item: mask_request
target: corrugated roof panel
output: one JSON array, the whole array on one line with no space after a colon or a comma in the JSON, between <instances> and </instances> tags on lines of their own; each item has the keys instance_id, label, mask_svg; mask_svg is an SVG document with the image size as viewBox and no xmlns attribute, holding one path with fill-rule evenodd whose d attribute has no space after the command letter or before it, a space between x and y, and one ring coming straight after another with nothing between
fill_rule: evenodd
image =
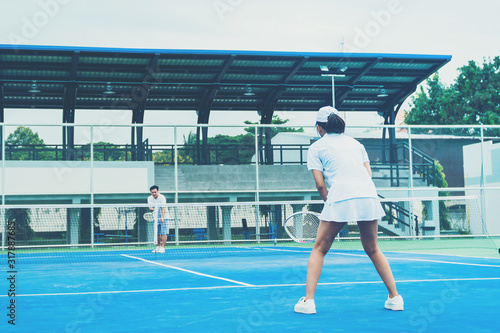
<instances>
[{"instance_id":1,"label":"corrugated roof panel","mask_svg":"<svg viewBox=\"0 0 500 333\"><path fill-rule=\"evenodd\" d=\"M132 100L131 98L127 98L120 96L115 98L111 97L82 97L81 96L77 97L78 102L79 101L100 102L98 101L111 102L122 102L126 103L128 102L132 102Z\"/></svg>"},{"instance_id":2,"label":"corrugated roof panel","mask_svg":"<svg viewBox=\"0 0 500 333\"><path fill-rule=\"evenodd\" d=\"M197 67L215 67L222 66L225 60L219 59L185 59L171 58L169 59L159 59L158 64L160 66L175 66L188 67L192 66Z\"/></svg>"},{"instance_id":3,"label":"corrugated roof panel","mask_svg":"<svg viewBox=\"0 0 500 333\"><path fill-rule=\"evenodd\" d=\"M292 81L293 82L309 82L318 81L331 82L332 80L331 76L322 76L320 72L318 70L318 75L297 75L293 76ZM339 77L335 77L335 82L343 81L347 81L352 77L348 76L343 77L337 76Z\"/></svg>"},{"instance_id":4,"label":"corrugated roof panel","mask_svg":"<svg viewBox=\"0 0 500 333\"><path fill-rule=\"evenodd\" d=\"M287 87L286 92L286 93L299 94L303 93L308 94L327 94L332 92L331 87L316 87L312 88L304 87ZM328 80L331 81L331 79Z\"/></svg>"},{"instance_id":5,"label":"corrugated roof panel","mask_svg":"<svg viewBox=\"0 0 500 333\"><path fill-rule=\"evenodd\" d=\"M220 88L219 92L220 94L229 93L233 93L237 94L240 93L242 94L247 91L248 87L247 85L241 85L239 86L224 86ZM265 87L253 86L250 85L252 92L260 94L261 93L265 93L269 92L269 88Z\"/></svg>"},{"instance_id":6,"label":"corrugated roof panel","mask_svg":"<svg viewBox=\"0 0 500 333\"><path fill-rule=\"evenodd\" d=\"M366 66L368 62L364 61L355 61L357 62L351 61L314 61L310 60L304 64L303 68L316 68L320 71L320 66L327 66L331 68L329 69L336 70L344 66L346 66L349 68L353 69L357 69L362 68Z\"/></svg>"},{"instance_id":7,"label":"corrugated roof panel","mask_svg":"<svg viewBox=\"0 0 500 333\"><path fill-rule=\"evenodd\" d=\"M343 104L350 105L357 105L361 104L366 105L373 105L384 104L386 100L382 99L376 100L372 99L356 100L351 100L347 99L343 101Z\"/></svg>"},{"instance_id":8,"label":"corrugated roof panel","mask_svg":"<svg viewBox=\"0 0 500 333\"><path fill-rule=\"evenodd\" d=\"M279 104L295 104L299 103L304 104L317 104L325 102L323 101L325 100L315 99L280 99L278 103Z\"/></svg>"},{"instance_id":9,"label":"corrugated roof panel","mask_svg":"<svg viewBox=\"0 0 500 333\"><path fill-rule=\"evenodd\" d=\"M170 85L159 85L157 86L151 86L151 91L157 93L183 93L181 92L188 93L194 93L202 91L204 91L204 88L199 86L179 85L180 86L174 85L176 86Z\"/></svg>"},{"instance_id":10,"label":"corrugated roof panel","mask_svg":"<svg viewBox=\"0 0 500 333\"><path fill-rule=\"evenodd\" d=\"M361 81L368 82L387 82L406 83L415 81L418 77L400 76L363 76L361 80Z\"/></svg>"},{"instance_id":11,"label":"corrugated roof panel","mask_svg":"<svg viewBox=\"0 0 500 333\"><path fill-rule=\"evenodd\" d=\"M156 76L161 79L174 80L178 80L185 81L189 80L194 82L201 81L207 81L213 79L215 76L215 74L211 74L187 73L157 73Z\"/></svg>"},{"instance_id":12,"label":"corrugated roof panel","mask_svg":"<svg viewBox=\"0 0 500 333\"><path fill-rule=\"evenodd\" d=\"M374 69L396 69L401 70L399 69L419 70L428 70L432 68L436 64L422 63L392 63L380 62L380 63L375 64Z\"/></svg>"},{"instance_id":13,"label":"corrugated roof panel","mask_svg":"<svg viewBox=\"0 0 500 333\"><path fill-rule=\"evenodd\" d=\"M70 63L73 59L69 56L59 56L53 55L49 56L45 55L35 55L13 54L0 54L0 62L8 62L31 63L52 63L56 64L61 63Z\"/></svg>"},{"instance_id":14,"label":"corrugated roof panel","mask_svg":"<svg viewBox=\"0 0 500 333\"><path fill-rule=\"evenodd\" d=\"M245 82L258 81L270 81L279 82L285 77L282 75L276 75L268 74L270 75L262 74L264 75L248 74L233 74L229 73L224 75L223 81L241 81Z\"/></svg>"},{"instance_id":15,"label":"corrugated roof panel","mask_svg":"<svg viewBox=\"0 0 500 333\"><path fill-rule=\"evenodd\" d=\"M108 65L129 65L146 66L150 63L151 59L140 58L118 57L113 57L91 56L81 56L79 59L79 63L84 64Z\"/></svg>"},{"instance_id":16,"label":"corrugated roof panel","mask_svg":"<svg viewBox=\"0 0 500 333\"><path fill-rule=\"evenodd\" d=\"M231 98L223 99L215 98L214 101L215 102L223 104L227 104L229 103L234 104L251 103L255 103L260 101L259 99L243 98L239 99Z\"/></svg>"},{"instance_id":17,"label":"corrugated roof panel","mask_svg":"<svg viewBox=\"0 0 500 333\"><path fill-rule=\"evenodd\" d=\"M5 83L3 88L10 89L15 89L19 90L29 89L32 87L32 83ZM57 90L64 89L64 85L63 84L43 83L37 83L38 87L44 90Z\"/></svg>"},{"instance_id":18,"label":"corrugated roof panel","mask_svg":"<svg viewBox=\"0 0 500 333\"><path fill-rule=\"evenodd\" d=\"M231 65L231 66L238 67L257 67L270 68L274 67L279 68L289 68L295 65L296 61L287 61L267 60L235 60Z\"/></svg>"},{"instance_id":19,"label":"corrugated roof panel","mask_svg":"<svg viewBox=\"0 0 500 333\"><path fill-rule=\"evenodd\" d=\"M185 103L194 102L198 101L198 99L190 98L148 98L148 103L156 103L175 102L181 102Z\"/></svg>"},{"instance_id":20,"label":"corrugated roof panel","mask_svg":"<svg viewBox=\"0 0 500 333\"><path fill-rule=\"evenodd\" d=\"M124 80L127 79L131 80L136 79L141 79L144 75L140 73L126 72L111 72L89 71L79 71L77 74L77 78L94 79L99 79L106 78L106 81L111 81L114 79L120 79Z\"/></svg>"},{"instance_id":21,"label":"corrugated roof panel","mask_svg":"<svg viewBox=\"0 0 500 333\"><path fill-rule=\"evenodd\" d=\"M64 99L61 97L54 96L56 97L51 96L51 97L36 95L24 95L22 96L5 96L5 100L29 100L33 101L37 100L42 101L51 101L55 100L57 101L61 101Z\"/></svg>"},{"instance_id":22,"label":"corrugated roof panel","mask_svg":"<svg viewBox=\"0 0 500 333\"><path fill-rule=\"evenodd\" d=\"M352 89L350 93L356 95L375 95L379 94L381 90L379 89L385 89L385 92L388 94L393 94L397 92L399 90L393 89L386 89L382 87L376 87L372 88L356 88Z\"/></svg>"},{"instance_id":23,"label":"corrugated roof panel","mask_svg":"<svg viewBox=\"0 0 500 333\"><path fill-rule=\"evenodd\" d=\"M11 69L5 70L0 70L0 76L5 76L10 77L14 76L25 77L30 77L34 79L42 77L48 77L52 78L57 77L67 77L70 73L67 71L45 70L41 70Z\"/></svg>"}]
</instances>

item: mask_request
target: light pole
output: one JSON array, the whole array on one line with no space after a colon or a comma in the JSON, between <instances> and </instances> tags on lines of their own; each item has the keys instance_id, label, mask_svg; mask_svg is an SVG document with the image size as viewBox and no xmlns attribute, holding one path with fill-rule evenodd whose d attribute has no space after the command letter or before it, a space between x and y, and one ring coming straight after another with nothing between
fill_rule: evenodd
<instances>
[{"instance_id":1,"label":"light pole","mask_svg":"<svg viewBox=\"0 0 500 333\"><path fill-rule=\"evenodd\" d=\"M321 74L321 76L331 76L332 82L332 107L336 108L335 107L335 85L334 87L335 81L335 77L345 77L345 75L343 74Z\"/></svg>"}]
</instances>

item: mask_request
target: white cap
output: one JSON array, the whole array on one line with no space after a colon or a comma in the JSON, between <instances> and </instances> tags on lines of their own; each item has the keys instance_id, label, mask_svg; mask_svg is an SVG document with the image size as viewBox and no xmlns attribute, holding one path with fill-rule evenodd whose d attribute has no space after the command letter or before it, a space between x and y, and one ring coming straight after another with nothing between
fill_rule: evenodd
<instances>
[{"instance_id":1,"label":"white cap","mask_svg":"<svg viewBox=\"0 0 500 333\"><path fill-rule=\"evenodd\" d=\"M320 108L317 114L316 121L319 122L326 123L328 120L328 118L332 113L336 115L339 115L339 111L331 106L325 106L321 108Z\"/></svg>"}]
</instances>

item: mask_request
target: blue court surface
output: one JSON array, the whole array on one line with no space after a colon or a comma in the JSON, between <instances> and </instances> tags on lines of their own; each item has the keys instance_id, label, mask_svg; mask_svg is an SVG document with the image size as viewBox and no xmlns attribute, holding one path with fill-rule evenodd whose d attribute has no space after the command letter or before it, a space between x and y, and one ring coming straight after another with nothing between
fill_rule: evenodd
<instances>
[{"instance_id":1,"label":"blue court surface","mask_svg":"<svg viewBox=\"0 0 500 333\"><path fill-rule=\"evenodd\" d=\"M307 262L310 249L275 247L252 249L258 255L242 254L229 247L213 256L206 249L200 250L200 256L192 255L193 259L183 259L168 248L165 254L153 254L150 249L120 250L99 253L83 252L26 253L18 255L15 279L15 298L8 297L9 284L7 268L3 270L1 304L2 311L0 331L38 332L290 332L498 332L500 327L498 304L500 297L500 259L457 256L385 252L397 281L398 290L405 300L405 311L395 312L383 309L387 292L368 257L360 251L332 251L325 257L325 264L316 295L317 315L294 314L293 306L305 292ZM15 299L15 326L8 323L9 301Z\"/></svg>"}]
</instances>

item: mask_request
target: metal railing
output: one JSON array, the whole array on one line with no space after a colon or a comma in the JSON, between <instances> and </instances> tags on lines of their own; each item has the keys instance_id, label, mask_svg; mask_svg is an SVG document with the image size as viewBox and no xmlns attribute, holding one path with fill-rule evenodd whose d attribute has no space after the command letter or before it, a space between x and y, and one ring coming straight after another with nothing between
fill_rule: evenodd
<instances>
[{"instance_id":1,"label":"metal railing","mask_svg":"<svg viewBox=\"0 0 500 333\"><path fill-rule=\"evenodd\" d=\"M255 164L255 146L247 144L211 144L202 146L204 155L203 159L200 152L200 145L192 144L176 145L149 145L146 140L142 145L123 145L94 143L94 161L153 161L157 164L166 165L174 165L177 157L177 164L200 165L245 165ZM410 146L404 141L393 146L395 153L391 154L389 145L365 145L370 156L378 156L372 162L373 178L382 180L389 178L392 186L399 186L402 180L407 179L410 171ZM20 146L5 145L6 160L55 161L63 160L90 161L90 145L76 145L70 148L63 145L55 145L36 144ZM265 159L259 158L260 164L287 165L305 165L309 145L297 144L279 144L275 145L258 145L259 154L267 149L271 155L271 159ZM414 179L424 181L428 185L436 185L435 160L417 148L412 147L412 167ZM396 156L396 160L392 162L387 161L386 155ZM175 153L177 147L177 156Z\"/></svg>"}]
</instances>

